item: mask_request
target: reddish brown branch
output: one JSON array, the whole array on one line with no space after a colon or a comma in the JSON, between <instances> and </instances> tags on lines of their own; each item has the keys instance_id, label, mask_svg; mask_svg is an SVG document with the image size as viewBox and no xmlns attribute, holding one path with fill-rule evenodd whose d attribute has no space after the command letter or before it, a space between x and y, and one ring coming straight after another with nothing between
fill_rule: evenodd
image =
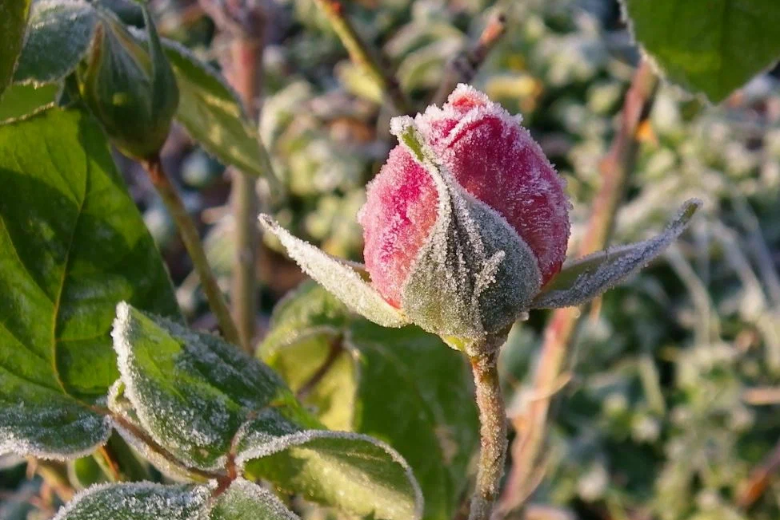
<instances>
[{"instance_id":1,"label":"reddish brown branch","mask_svg":"<svg viewBox=\"0 0 780 520\"><path fill-rule=\"evenodd\" d=\"M500 505L502 511L510 511L522 505L533 490L543 469L537 468L544 443L551 398L551 389L555 387L567 359L571 342L575 335L580 312L578 308L563 308L554 312L544 334L540 360L534 376L534 394L547 397L529 403L524 413L511 419L518 434L511 448L513 463ZM623 198L626 180L634 168L638 149L637 130L649 114L657 84L657 79L648 63L643 61L636 70L630 87L625 96L619 131L613 140L611 148L601 166L602 182L600 189L594 200L593 209L585 236L579 248L579 255L585 255L605 247L612 231L618 207Z\"/></svg>"},{"instance_id":2,"label":"reddish brown branch","mask_svg":"<svg viewBox=\"0 0 780 520\"><path fill-rule=\"evenodd\" d=\"M478 40L467 49L458 55L449 62L446 68L443 79L432 99L432 104L442 105L449 95L459 83L470 83L489 53L506 31L506 16L502 13L498 13L491 17Z\"/></svg>"}]
</instances>

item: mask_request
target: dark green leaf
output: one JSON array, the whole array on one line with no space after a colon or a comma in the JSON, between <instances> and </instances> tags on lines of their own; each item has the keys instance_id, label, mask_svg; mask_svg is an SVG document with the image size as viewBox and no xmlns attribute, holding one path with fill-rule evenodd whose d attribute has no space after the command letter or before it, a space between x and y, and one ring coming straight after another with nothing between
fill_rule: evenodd
<instances>
[{"instance_id":1,"label":"dark green leaf","mask_svg":"<svg viewBox=\"0 0 780 520\"><path fill-rule=\"evenodd\" d=\"M150 483L130 483L114 485L96 485L76 495L70 503L63 507L55 517L55 520L191 520L201 517L203 511L206 507L211 491L207 486L166 486Z\"/></svg>"},{"instance_id":2,"label":"dark green leaf","mask_svg":"<svg viewBox=\"0 0 780 520\"><path fill-rule=\"evenodd\" d=\"M239 478L233 482L227 490L221 494L211 507L208 516L208 520L295 520L299 518L291 512L270 492L249 481Z\"/></svg>"},{"instance_id":3,"label":"dark green leaf","mask_svg":"<svg viewBox=\"0 0 780 520\"><path fill-rule=\"evenodd\" d=\"M31 0L0 0L0 49L3 49L0 53L0 100L6 88L10 84L23 44L29 9L31 4Z\"/></svg>"},{"instance_id":4,"label":"dark green leaf","mask_svg":"<svg viewBox=\"0 0 780 520\"><path fill-rule=\"evenodd\" d=\"M14 83L31 83L37 85L59 81L73 71L86 53L90 45L98 18L97 11L88 3L82 0L43 0L33 4L30 15L28 35L24 45L14 77Z\"/></svg>"},{"instance_id":5,"label":"dark green leaf","mask_svg":"<svg viewBox=\"0 0 780 520\"><path fill-rule=\"evenodd\" d=\"M187 465L205 470L215 470L223 467L234 435L250 414L272 405L295 404L294 398L279 377L266 366L252 359L235 347L210 334L195 332L168 320L153 318L125 304L120 304L113 334L126 396L131 403L141 424L159 444Z\"/></svg>"},{"instance_id":6,"label":"dark green leaf","mask_svg":"<svg viewBox=\"0 0 780 520\"><path fill-rule=\"evenodd\" d=\"M266 410L244 426L237 437L236 448L236 462L244 467L249 476L269 480L287 493L299 493L309 500L337 507L355 514L383 520L412 520L421 518L423 503L422 495L410 468L397 452L383 443L364 435L324 430L303 430L276 410Z\"/></svg>"},{"instance_id":7,"label":"dark green leaf","mask_svg":"<svg viewBox=\"0 0 780 520\"><path fill-rule=\"evenodd\" d=\"M104 134L92 119L80 112L51 109L28 119L0 127L0 182L6 195L0 198L0 388L0 450L51 456L76 456L105 441L109 428L104 418L90 409L87 405L103 395L118 375L109 334L116 304L123 299L162 314L179 316L170 282L155 246L112 160Z\"/></svg>"},{"instance_id":8,"label":"dark green leaf","mask_svg":"<svg viewBox=\"0 0 780 520\"><path fill-rule=\"evenodd\" d=\"M780 59L780 9L776 0L623 0L625 9L631 21L634 37L649 54L669 80L695 92L703 91L712 102L720 102L736 89Z\"/></svg>"},{"instance_id":9,"label":"dark green leaf","mask_svg":"<svg viewBox=\"0 0 780 520\"><path fill-rule=\"evenodd\" d=\"M117 386L112 393L109 406L124 417L148 431L156 442L189 467L212 471L224 469L228 453L232 451L239 466L251 461L250 473L268 479L279 486L323 503L357 511L413 512L419 505L414 478L403 459L392 449L365 436L353 436L317 429L321 424L305 412L279 377L266 366L215 336L195 332L163 319L150 317L126 305L120 305L114 331L115 346L130 411ZM412 518L394 514L383 518ZM389 495L395 500L392 506L386 502Z\"/></svg>"},{"instance_id":10,"label":"dark green leaf","mask_svg":"<svg viewBox=\"0 0 780 520\"><path fill-rule=\"evenodd\" d=\"M67 462L69 481L73 487L80 490L96 484L107 483L111 481L104 472L97 460L92 456L87 456L72 460Z\"/></svg>"},{"instance_id":11,"label":"dark green leaf","mask_svg":"<svg viewBox=\"0 0 780 520\"><path fill-rule=\"evenodd\" d=\"M614 247L584 257L568 264L546 285L532 303L532 308L556 308L580 305L613 287L658 256L684 231L701 204L699 200L689 200L683 206L677 216L662 233L648 240L623 246Z\"/></svg>"},{"instance_id":12,"label":"dark green leaf","mask_svg":"<svg viewBox=\"0 0 780 520\"><path fill-rule=\"evenodd\" d=\"M425 519L452 519L467 483L467 466L478 444L478 424L470 375L463 355L447 347L440 339L417 328L386 329L354 316L327 291L308 281L275 309L270 333L257 352L287 380L306 405L312 406L326 426L368 434L386 441L399 451L410 464L422 488L425 499Z\"/></svg>"}]
</instances>

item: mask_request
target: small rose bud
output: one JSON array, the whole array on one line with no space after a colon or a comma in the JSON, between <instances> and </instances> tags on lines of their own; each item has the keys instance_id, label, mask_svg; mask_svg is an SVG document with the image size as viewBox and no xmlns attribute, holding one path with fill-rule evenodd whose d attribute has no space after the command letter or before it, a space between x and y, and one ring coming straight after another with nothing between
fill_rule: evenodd
<instances>
[{"instance_id":1,"label":"small rose bud","mask_svg":"<svg viewBox=\"0 0 780 520\"><path fill-rule=\"evenodd\" d=\"M177 109L179 93L171 67L164 53L156 30L146 7L142 7L148 36L146 46L142 45L124 26L109 13L104 13L97 27L86 65L79 72L79 90L88 107L101 123L112 141L124 154L136 159L145 159L160 151L167 137L171 122Z\"/></svg>"},{"instance_id":2,"label":"small rose bud","mask_svg":"<svg viewBox=\"0 0 780 520\"><path fill-rule=\"evenodd\" d=\"M442 108L433 106L413 120L397 118L393 129L399 139L407 127L414 126L432 165L426 166L404 142L391 151L389 159L368 189L367 201L358 218L364 229L366 267L375 288L392 304L422 326L444 336L475 337L498 333L516 320L542 286L559 271L565 257L570 227L568 213L570 205L564 192L564 183L519 119L471 87L460 85ZM445 211L451 214L450 230L437 229ZM444 194L431 169L438 168L447 187ZM434 302L437 293L444 301ZM450 285L446 291L436 289ZM424 252L433 247L437 252ZM465 321L456 318L465 314ZM442 197L450 199L443 205Z\"/></svg>"},{"instance_id":3,"label":"small rose bud","mask_svg":"<svg viewBox=\"0 0 780 520\"><path fill-rule=\"evenodd\" d=\"M259 218L265 228L276 236L302 269L355 311L382 326L397 327L412 323L441 336L452 346L473 355L499 346L512 323L530 309L576 306L595 298L659 256L685 229L702 202L694 199L686 202L678 214L662 233L643 241L594 253L563 266L570 229L568 201L562 180L519 120L470 86L460 85L442 108L430 107L416 118L396 117L390 125L400 144L392 150L386 164L368 187L367 200L359 215L365 237L365 267L343 262L291 235L265 214Z\"/></svg>"}]
</instances>

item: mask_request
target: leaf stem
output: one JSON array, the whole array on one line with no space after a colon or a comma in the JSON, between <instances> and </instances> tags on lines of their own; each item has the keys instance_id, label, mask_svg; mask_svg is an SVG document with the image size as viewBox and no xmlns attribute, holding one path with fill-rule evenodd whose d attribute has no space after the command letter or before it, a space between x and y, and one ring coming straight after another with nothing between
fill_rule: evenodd
<instances>
[{"instance_id":1,"label":"leaf stem","mask_svg":"<svg viewBox=\"0 0 780 520\"><path fill-rule=\"evenodd\" d=\"M512 419L517 435L512 446L512 466L501 502L500 510L505 513L520 507L530 495L539 479L538 462L544 443L546 427L552 394L549 389L555 388L565 364L581 312L575 307L556 309L544 332L544 340L533 382L534 394L546 397L533 401L523 414ZM631 85L625 96L619 131L614 138L609 152L601 166L602 184L595 198L585 237L580 245L579 252L583 256L605 247L614 226L615 217L620 203L623 199L627 180L635 166L639 144L636 137L640 125L647 120L657 86L658 80L649 63L643 59L635 72Z\"/></svg>"},{"instance_id":2,"label":"leaf stem","mask_svg":"<svg viewBox=\"0 0 780 520\"><path fill-rule=\"evenodd\" d=\"M240 346L240 338L220 288L211 270L196 226L186 209L179 195L164 170L159 154L142 161L152 183L156 188L177 226L184 244L193 262L194 267L200 279L210 307L217 319L223 334L226 340Z\"/></svg>"},{"instance_id":3,"label":"leaf stem","mask_svg":"<svg viewBox=\"0 0 780 520\"><path fill-rule=\"evenodd\" d=\"M414 111L410 102L402 91L396 78L381 62L378 52L370 47L367 43L363 41L346 15L344 5L338 0L314 0L327 17L332 28L346 49L353 63L362 69L377 83L397 112L403 114L408 114Z\"/></svg>"},{"instance_id":4,"label":"leaf stem","mask_svg":"<svg viewBox=\"0 0 780 520\"><path fill-rule=\"evenodd\" d=\"M500 482L503 474L507 447L507 436L506 413L497 369L498 349L491 349L487 352L470 357L476 392L476 399L479 411L481 446L476 488L470 506L469 520L489 520L495 500L498 496Z\"/></svg>"}]
</instances>

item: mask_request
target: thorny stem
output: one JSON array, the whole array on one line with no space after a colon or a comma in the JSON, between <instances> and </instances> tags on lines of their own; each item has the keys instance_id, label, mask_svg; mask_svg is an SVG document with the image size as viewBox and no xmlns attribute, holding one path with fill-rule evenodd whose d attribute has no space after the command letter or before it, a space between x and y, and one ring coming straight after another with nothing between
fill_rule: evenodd
<instances>
[{"instance_id":1,"label":"thorny stem","mask_svg":"<svg viewBox=\"0 0 780 520\"><path fill-rule=\"evenodd\" d=\"M432 104L440 105L444 103L449 95L459 83L470 83L489 53L495 45L506 32L506 16L500 12L493 15L488 22L477 41L466 50L455 57L448 64L441 83L432 99Z\"/></svg>"},{"instance_id":2,"label":"thorny stem","mask_svg":"<svg viewBox=\"0 0 780 520\"><path fill-rule=\"evenodd\" d=\"M195 224L186 209L175 188L165 172L158 153L142 162L152 183L160 195L176 224L184 244L192 260L195 270L199 277L210 307L217 319L225 339L239 346L240 342L238 331L216 280L209 266L208 261Z\"/></svg>"},{"instance_id":3,"label":"thorny stem","mask_svg":"<svg viewBox=\"0 0 780 520\"><path fill-rule=\"evenodd\" d=\"M413 112L413 107L402 91L397 80L381 62L378 52L371 48L367 43L363 41L346 15L344 5L338 0L314 0L327 17L331 26L348 52L351 60L362 69L376 82L392 104L396 112L406 114Z\"/></svg>"},{"instance_id":4,"label":"thorny stem","mask_svg":"<svg viewBox=\"0 0 780 520\"><path fill-rule=\"evenodd\" d=\"M550 391L559 380L580 315L579 308L563 308L555 311L545 331L541 354L534 378L534 394L546 397L530 402L524 413L512 419L517 435L512 447L513 464L501 502L500 511L507 512L520 507L531 493L540 473L537 466L544 443L544 437L551 399ZM636 137L638 128L648 118L658 81L649 63L643 60L636 70L630 87L625 96L619 131L613 140L610 150L601 167L602 184L594 202L594 207L584 239L580 246L579 255L585 255L603 248L606 244L612 231L618 207L623 197L626 180L634 168L639 145Z\"/></svg>"},{"instance_id":5,"label":"thorny stem","mask_svg":"<svg viewBox=\"0 0 780 520\"><path fill-rule=\"evenodd\" d=\"M470 357L476 392L476 399L479 411L481 445L476 487L470 506L469 520L489 520L495 500L498 496L500 482L503 474L507 447L507 436L506 413L497 368L498 349L491 349L487 352Z\"/></svg>"}]
</instances>

